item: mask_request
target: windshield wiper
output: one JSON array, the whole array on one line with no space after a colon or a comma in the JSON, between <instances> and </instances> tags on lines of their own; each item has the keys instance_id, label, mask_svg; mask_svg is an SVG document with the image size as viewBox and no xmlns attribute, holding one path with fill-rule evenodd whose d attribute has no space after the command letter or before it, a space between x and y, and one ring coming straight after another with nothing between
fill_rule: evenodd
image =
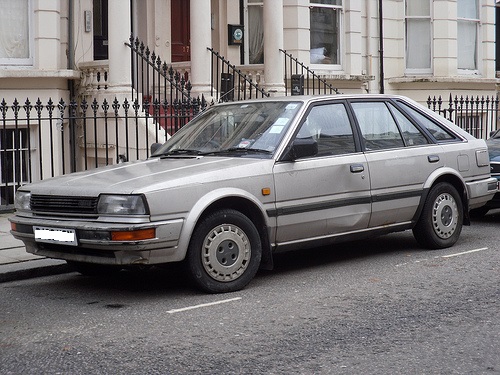
<instances>
[{"instance_id":1,"label":"windshield wiper","mask_svg":"<svg viewBox=\"0 0 500 375\"><path fill-rule=\"evenodd\" d=\"M234 153L232 152L240 153L257 153L268 154L272 154L272 151L261 149L254 148L237 147L233 147L216 151L215 151L203 153L203 155L212 154Z\"/></svg>"},{"instance_id":2,"label":"windshield wiper","mask_svg":"<svg viewBox=\"0 0 500 375\"><path fill-rule=\"evenodd\" d=\"M195 149L176 149L168 151L167 151L157 155L152 155L155 156L160 156L160 157L176 155L199 155L204 154L200 151Z\"/></svg>"}]
</instances>

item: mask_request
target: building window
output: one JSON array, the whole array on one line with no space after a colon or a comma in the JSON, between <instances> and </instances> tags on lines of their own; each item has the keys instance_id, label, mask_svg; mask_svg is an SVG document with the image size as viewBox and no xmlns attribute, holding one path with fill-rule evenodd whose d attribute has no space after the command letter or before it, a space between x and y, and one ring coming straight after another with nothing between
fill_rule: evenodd
<instances>
[{"instance_id":1,"label":"building window","mask_svg":"<svg viewBox=\"0 0 500 375\"><path fill-rule=\"evenodd\" d=\"M341 50L340 35L342 35L341 28L342 0L310 0L310 64L320 64L341 65Z\"/></svg>"},{"instance_id":2,"label":"building window","mask_svg":"<svg viewBox=\"0 0 500 375\"><path fill-rule=\"evenodd\" d=\"M245 25L246 30L245 37L246 35L245 46L245 63L250 64L264 64L264 41L263 18L263 0L246 0L246 8L245 16L246 14Z\"/></svg>"},{"instance_id":3,"label":"building window","mask_svg":"<svg viewBox=\"0 0 500 375\"><path fill-rule=\"evenodd\" d=\"M475 71L477 70L478 51L477 46L478 42L479 16L479 9L477 0L457 0L457 44L458 70Z\"/></svg>"},{"instance_id":4,"label":"building window","mask_svg":"<svg viewBox=\"0 0 500 375\"><path fill-rule=\"evenodd\" d=\"M0 9L3 9L0 13L0 65L32 65L32 52L31 54L32 39L31 18L33 13L31 10L31 0L0 0Z\"/></svg>"},{"instance_id":5,"label":"building window","mask_svg":"<svg viewBox=\"0 0 500 375\"><path fill-rule=\"evenodd\" d=\"M406 61L406 69L407 73L431 73L432 52L431 11L431 0L406 0L405 5L405 42L406 51L405 55Z\"/></svg>"}]
</instances>

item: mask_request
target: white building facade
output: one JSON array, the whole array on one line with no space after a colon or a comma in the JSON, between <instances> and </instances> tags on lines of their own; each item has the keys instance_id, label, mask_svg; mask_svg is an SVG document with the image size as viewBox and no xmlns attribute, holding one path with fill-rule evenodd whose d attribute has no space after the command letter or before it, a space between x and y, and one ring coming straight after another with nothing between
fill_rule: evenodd
<instances>
[{"instance_id":1,"label":"white building facade","mask_svg":"<svg viewBox=\"0 0 500 375\"><path fill-rule=\"evenodd\" d=\"M496 4L490 0L93 0L0 0L2 8L0 27L0 94L5 100L37 96L59 98L68 96L68 82L81 83L82 71L101 61L109 74L109 84L113 87L130 86L129 52L124 44L132 34L138 37L163 60L188 70L196 92L208 94L210 72L208 47L212 47L232 63L257 74L271 92L283 93L283 55L278 49L286 50L323 77L331 81L342 92L380 92L404 94L421 101L425 95L451 92L494 93L497 85L496 73L495 24ZM242 44L228 44L228 25L241 25L243 31Z\"/></svg>"},{"instance_id":2,"label":"white building facade","mask_svg":"<svg viewBox=\"0 0 500 375\"><path fill-rule=\"evenodd\" d=\"M284 50L343 93L386 93L406 95L422 103L435 96L463 95L476 96L496 95L499 81L497 74L500 56L494 40L498 34L496 23L497 3L491 0L15 0L0 0L0 100L4 99L3 123L0 118L2 178L0 197L24 182L21 171L6 173L8 161L15 157L14 135L19 141L19 128L28 127L22 137L39 140L39 148L26 146L30 162L41 165L28 180L33 180L81 169L90 157L74 151L71 157L81 159L71 166L68 158L60 160L52 156L69 152L68 144L86 142L98 148L98 139L82 140L79 129L68 131L70 124L42 119L57 131L49 139L47 130L14 118L12 106L16 99L21 107L50 101L67 103L73 98L123 99L131 96L133 81L131 52L128 45L131 35L139 39L162 60L190 79L193 96L202 95L207 98L214 97L212 55L208 48L218 52L272 95L291 95L287 90ZM49 146L53 148L49 156L44 155Z\"/></svg>"}]
</instances>

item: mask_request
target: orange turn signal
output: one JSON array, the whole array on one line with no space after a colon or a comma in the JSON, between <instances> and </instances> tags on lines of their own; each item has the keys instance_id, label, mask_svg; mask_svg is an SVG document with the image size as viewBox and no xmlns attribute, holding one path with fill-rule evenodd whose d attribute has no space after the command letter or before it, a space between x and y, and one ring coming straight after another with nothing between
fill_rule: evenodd
<instances>
[{"instance_id":1,"label":"orange turn signal","mask_svg":"<svg viewBox=\"0 0 500 375\"><path fill-rule=\"evenodd\" d=\"M266 188L262 188L261 193L262 191L262 195L266 196L271 194L271 189L267 187Z\"/></svg>"},{"instance_id":2,"label":"orange turn signal","mask_svg":"<svg viewBox=\"0 0 500 375\"><path fill-rule=\"evenodd\" d=\"M111 232L111 237L112 241L136 241L143 240L152 239L156 237L155 228L147 228L149 229L144 229L132 231L115 231Z\"/></svg>"}]
</instances>

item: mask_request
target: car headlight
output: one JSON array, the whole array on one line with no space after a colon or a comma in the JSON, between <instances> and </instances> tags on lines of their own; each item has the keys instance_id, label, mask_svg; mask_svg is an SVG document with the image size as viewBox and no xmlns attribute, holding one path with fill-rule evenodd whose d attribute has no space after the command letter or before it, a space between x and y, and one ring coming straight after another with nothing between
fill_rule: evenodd
<instances>
[{"instance_id":1,"label":"car headlight","mask_svg":"<svg viewBox=\"0 0 500 375\"><path fill-rule=\"evenodd\" d=\"M30 210L30 204L31 192L21 191L18 190L15 195L15 199L14 204L16 210L24 211L29 210Z\"/></svg>"},{"instance_id":2,"label":"car headlight","mask_svg":"<svg viewBox=\"0 0 500 375\"><path fill-rule=\"evenodd\" d=\"M141 195L113 195L104 194L100 195L97 207L98 214L132 215L143 215L148 213L148 210L145 201L144 197Z\"/></svg>"}]
</instances>

